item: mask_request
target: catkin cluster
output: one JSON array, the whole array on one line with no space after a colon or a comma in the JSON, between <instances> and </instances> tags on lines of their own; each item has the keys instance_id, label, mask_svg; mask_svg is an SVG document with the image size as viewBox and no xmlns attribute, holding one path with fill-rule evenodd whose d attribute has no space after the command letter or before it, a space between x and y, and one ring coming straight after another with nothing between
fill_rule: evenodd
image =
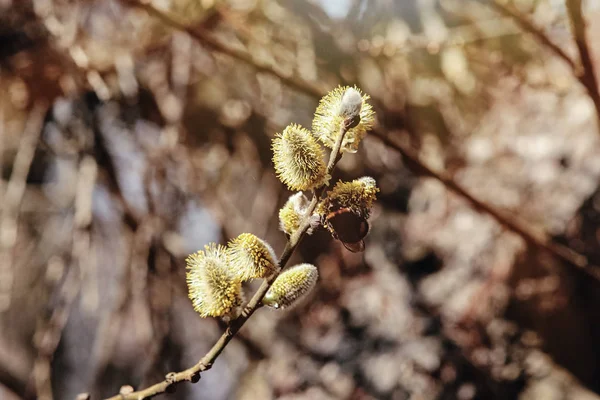
<instances>
[{"instance_id":1,"label":"catkin cluster","mask_svg":"<svg viewBox=\"0 0 600 400\"><path fill-rule=\"evenodd\" d=\"M194 308L201 317L221 317L234 318L238 315L244 300L242 282L254 279L267 278L278 272L278 261L271 246L263 240L250 233L244 233L229 242L227 247L211 243L202 250L191 255L186 259L188 292ZM317 268L309 264L302 264L279 275L266 295L264 304L274 308L285 308L290 306L306 295L314 286L318 277Z\"/></svg>"},{"instance_id":2,"label":"catkin cluster","mask_svg":"<svg viewBox=\"0 0 600 400\"><path fill-rule=\"evenodd\" d=\"M373 178L365 177L349 182L339 182L329 191L325 190L331 178L324 159L324 152L321 144L332 149L340 142L339 154L356 152L360 142L374 123L373 107L366 101L370 98L355 87L338 87L323 97L316 110L311 131L296 124L291 124L275 136L272 142L273 160L275 171L280 180L291 190L298 192L290 196L279 212L280 228L288 237L300 229L303 222L309 220L325 227L350 250L357 251L364 249L364 237L368 232L367 220L378 189ZM212 244L186 258L188 292L195 310L203 317L237 317L244 302L242 283L252 279L266 279L278 274L263 299L262 304L276 309L293 307L312 290L318 280L318 269L312 264L300 264L281 273L278 259L270 245L263 240L250 233L243 233L224 246ZM313 191L312 196L325 195L309 208L310 202L304 192ZM338 157L338 153L333 151L330 157Z\"/></svg>"},{"instance_id":3,"label":"catkin cluster","mask_svg":"<svg viewBox=\"0 0 600 400\"><path fill-rule=\"evenodd\" d=\"M242 282L259 278L267 278L278 271L278 263L276 255L270 245L261 239L250 233L243 233L229 243L227 247L212 243L206 246L204 251L199 251L186 258L188 293L195 310L203 317L236 317L243 302Z\"/></svg>"},{"instance_id":4,"label":"catkin cluster","mask_svg":"<svg viewBox=\"0 0 600 400\"><path fill-rule=\"evenodd\" d=\"M357 88L339 86L322 98L315 113L311 131L296 124L291 124L280 133L276 134L272 144L274 168L279 178L291 190L305 191L315 189L327 183L329 178L327 174L322 148L318 145L318 140L329 148L333 148L340 134L344 134L340 151L353 153L357 151L359 143L374 123L374 113L370 104L366 102L370 97L362 94Z\"/></svg>"},{"instance_id":5,"label":"catkin cluster","mask_svg":"<svg viewBox=\"0 0 600 400\"><path fill-rule=\"evenodd\" d=\"M310 191L328 184L330 177L327 173L319 142L332 149L342 134L340 152L355 153L361 141L374 123L374 111L368 102L369 96L364 94L356 87L339 87L334 89L322 98L316 110L311 132L295 124L289 125L282 133L275 136L272 147L274 152L273 160L277 174L282 182L291 190ZM325 197L319 200L314 219L331 232L333 237L340 240L351 251L361 251L364 247L363 239L369 231L368 219L375 196L378 191L375 180L370 177L364 177L350 182L338 182L332 190L326 192ZM306 209L309 202L303 192L297 192L289 197L279 213L280 229L289 237L300 227L300 223L306 216Z\"/></svg>"}]
</instances>

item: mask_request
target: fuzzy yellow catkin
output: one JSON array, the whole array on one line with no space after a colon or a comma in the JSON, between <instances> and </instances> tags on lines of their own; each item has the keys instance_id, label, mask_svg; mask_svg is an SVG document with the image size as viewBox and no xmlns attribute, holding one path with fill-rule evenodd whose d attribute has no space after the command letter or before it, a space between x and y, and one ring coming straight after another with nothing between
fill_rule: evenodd
<instances>
[{"instance_id":1,"label":"fuzzy yellow catkin","mask_svg":"<svg viewBox=\"0 0 600 400\"><path fill-rule=\"evenodd\" d=\"M202 317L212 317L231 316L243 302L241 283L231 275L228 264L226 247L212 243L201 250L188 256L186 260L187 268L186 278L188 287L188 294L195 310Z\"/></svg>"},{"instance_id":2,"label":"fuzzy yellow catkin","mask_svg":"<svg viewBox=\"0 0 600 400\"><path fill-rule=\"evenodd\" d=\"M229 243L228 249L229 261L229 268L234 276L241 281L245 281L256 278L265 278L271 275L277 271L277 258L271 246L263 240L250 233L243 233Z\"/></svg>"},{"instance_id":3,"label":"fuzzy yellow catkin","mask_svg":"<svg viewBox=\"0 0 600 400\"><path fill-rule=\"evenodd\" d=\"M371 177L366 176L349 182L345 182L339 181L327 194L326 198L318 206L317 213L321 215L325 215L333 209L348 208L359 215L368 218L374 201L379 190L376 185L376 181Z\"/></svg>"},{"instance_id":4,"label":"fuzzy yellow catkin","mask_svg":"<svg viewBox=\"0 0 600 400\"><path fill-rule=\"evenodd\" d=\"M276 134L272 142L273 158L274 165L277 175L282 182L287 185L290 190L308 190L313 189L323 184L326 179L326 167L323 156L323 151L315 139L307 129L295 124L291 124L280 134Z\"/></svg>"},{"instance_id":5,"label":"fuzzy yellow catkin","mask_svg":"<svg viewBox=\"0 0 600 400\"><path fill-rule=\"evenodd\" d=\"M290 307L296 304L314 288L318 278L318 270L313 264L304 263L293 267L285 271L278 276L266 294L263 299L263 304L276 309L281 309Z\"/></svg>"},{"instance_id":6,"label":"fuzzy yellow catkin","mask_svg":"<svg viewBox=\"0 0 600 400\"><path fill-rule=\"evenodd\" d=\"M303 192L299 192L290 196L279 212L279 228L285 233L290 236L299 228L302 216L306 211L309 202Z\"/></svg>"},{"instance_id":7,"label":"fuzzy yellow catkin","mask_svg":"<svg viewBox=\"0 0 600 400\"><path fill-rule=\"evenodd\" d=\"M358 150L358 146L368 130L372 128L375 118L375 114L372 107L367 101L370 97L360 91L357 87L339 86L331 91L322 98L316 110L312 126L313 133L326 147L333 148L340 130L342 123L347 119L352 119L358 115L360 119L356 125L348 130L344 137L342 144L342 151L354 153Z\"/></svg>"}]
</instances>

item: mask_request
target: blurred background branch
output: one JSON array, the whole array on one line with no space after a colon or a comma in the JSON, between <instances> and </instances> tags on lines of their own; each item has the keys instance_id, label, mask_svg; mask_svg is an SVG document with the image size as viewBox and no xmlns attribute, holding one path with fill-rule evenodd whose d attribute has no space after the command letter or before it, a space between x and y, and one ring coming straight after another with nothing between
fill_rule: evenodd
<instances>
[{"instance_id":1,"label":"blurred background branch","mask_svg":"<svg viewBox=\"0 0 600 400\"><path fill-rule=\"evenodd\" d=\"M272 173L270 138L290 121L309 125L319 96L339 83L356 84L373 98L380 124L356 156L341 160L332 181L366 175L374 176L381 188L364 254L350 254L320 231L305 239L291 261L315 263L321 272L317 292L301 306L284 314L257 312L198 384L181 386L172 398L250 399L509 398L534 399L594 399L600 391L600 348L597 343L600 302L596 265L600 265L598 182L600 176L596 74L600 13L595 2L519 1L497 2L339 0L330 2L226 1L94 1L0 0L0 140L2 224L0 343L0 398L71 398L86 390L94 399L114 395L124 384L141 389L197 362L219 338L223 328L215 321L198 319L186 297L183 257L211 241L222 242L250 229L281 250L286 240L278 229L277 211L289 195Z\"/></svg>"},{"instance_id":2,"label":"blurred background branch","mask_svg":"<svg viewBox=\"0 0 600 400\"><path fill-rule=\"evenodd\" d=\"M426 164L408 147L399 144L377 129L370 133L379 139L389 147L399 152L406 159L407 165L414 173L421 174L434 178L442 183L450 190L463 197L480 211L488 214L504 227L520 235L530 244L545 250L570 266L583 269L593 279L600 279L599 272L588 265L586 257L559 243L554 243L546 237L544 233L533 233L528 230L523 223L510 217L504 215L499 211L477 199L445 173L441 171L437 172ZM140 3L136 0L124 0L127 4L141 8L171 27L188 32L192 37L222 53L249 64L258 70L275 76L288 86L318 99L326 94L326 90L320 88L315 85L297 78L284 76L269 66L257 64L251 56L210 38L207 32L189 28L175 21L149 4ZM528 22L498 3L492 2L495 8L516 20L528 32L539 38L542 44L549 47L559 56L568 62L571 67L576 70L575 65L566 54L555 45L541 32ZM597 111L600 119L600 107ZM593 98L591 91L589 95Z\"/></svg>"},{"instance_id":3,"label":"blurred background branch","mask_svg":"<svg viewBox=\"0 0 600 400\"><path fill-rule=\"evenodd\" d=\"M538 28L524 16L515 11L498 1L491 1L489 3L491 7L499 12L499 13L508 17L515 21L522 30L530 34L538 40L541 45L546 47L557 56L564 60L571 68L575 74L579 75L579 68L577 65L562 48L553 42L542 30Z\"/></svg>"},{"instance_id":4,"label":"blurred background branch","mask_svg":"<svg viewBox=\"0 0 600 400\"><path fill-rule=\"evenodd\" d=\"M572 30L579 54L580 61L582 66L582 70L578 75L582 83L586 88L595 105L596 112L600 117L600 94L598 86L598 82L596 77L595 66L593 62L590 48L588 44L586 29L586 22L583 17L583 5L581 0L567 0L566 3Z\"/></svg>"}]
</instances>

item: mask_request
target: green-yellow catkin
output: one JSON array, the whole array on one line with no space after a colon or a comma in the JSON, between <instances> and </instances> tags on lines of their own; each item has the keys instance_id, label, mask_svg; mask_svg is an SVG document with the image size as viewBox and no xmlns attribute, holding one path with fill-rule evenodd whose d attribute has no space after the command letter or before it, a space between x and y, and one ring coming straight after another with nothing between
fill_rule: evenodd
<instances>
[{"instance_id":1,"label":"green-yellow catkin","mask_svg":"<svg viewBox=\"0 0 600 400\"><path fill-rule=\"evenodd\" d=\"M273 160L277 175L282 182L287 185L290 190L308 190L313 189L323 184L326 179L326 167L323 155L323 151L315 139L307 129L295 124L291 124L280 134L276 134L272 142Z\"/></svg>"},{"instance_id":2,"label":"green-yellow catkin","mask_svg":"<svg viewBox=\"0 0 600 400\"><path fill-rule=\"evenodd\" d=\"M281 309L290 307L296 304L314 288L318 278L318 270L313 264L304 263L293 267L285 271L278 276L266 294L263 299L263 304L276 309Z\"/></svg>"},{"instance_id":3,"label":"green-yellow catkin","mask_svg":"<svg viewBox=\"0 0 600 400\"><path fill-rule=\"evenodd\" d=\"M279 210L279 228L285 233L290 236L299 228L301 219L305 212L309 202L303 192L299 192L290 196L283 207Z\"/></svg>"},{"instance_id":4,"label":"green-yellow catkin","mask_svg":"<svg viewBox=\"0 0 600 400\"><path fill-rule=\"evenodd\" d=\"M231 275L228 263L226 247L212 243L201 250L188 256L186 260L187 268L186 278L188 287L188 294L194 308L201 317L211 317L232 316L243 301L241 283Z\"/></svg>"},{"instance_id":5,"label":"green-yellow catkin","mask_svg":"<svg viewBox=\"0 0 600 400\"><path fill-rule=\"evenodd\" d=\"M250 233L243 233L229 243L228 249L229 261L229 268L234 276L241 281L245 281L256 278L265 278L271 275L277 271L277 258L271 246L263 240Z\"/></svg>"},{"instance_id":6,"label":"green-yellow catkin","mask_svg":"<svg viewBox=\"0 0 600 400\"><path fill-rule=\"evenodd\" d=\"M360 118L357 125L349 129L345 135L342 144L342 151L354 153L358 150L358 146L368 130L372 128L375 119L375 115L372 106L366 101L371 97L363 93L357 87L339 86L331 91L322 98L316 110L312 125L313 133L326 147L333 148L344 120L351 119L358 115Z\"/></svg>"},{"instance_id":7,"label":"green-yellow catkin","mask_svg":"<svg viewBox=\"0 0 600 400\"><path fill-rule=\"evenodd\" d=\"M359 215L368 218L374 201L379 190L376 185L376 181L371 177L366 176L349 182L344 182L340 181L328 192L326 197L318 206L317 213L321 215L325 215L335 209L348 208Z\"/></svg>"}]
</instances>

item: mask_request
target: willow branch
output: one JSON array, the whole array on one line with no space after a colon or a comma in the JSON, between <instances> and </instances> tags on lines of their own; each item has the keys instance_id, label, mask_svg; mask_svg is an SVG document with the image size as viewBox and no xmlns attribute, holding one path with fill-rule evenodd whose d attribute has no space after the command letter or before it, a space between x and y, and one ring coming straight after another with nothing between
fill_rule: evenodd
<instances>
[{"instance_id":1,"label":"willow branch","mask_svg":"<svg viewBox=\"0 0 600 400\"><path fill-rule=\"evenodd\" d=\"M495 0L489 2L489 6L501 14L511 19L524 31L530 34L541 44L549 49L568 64L573 71L577 71L578 67L576 63L571 59L563 49L552 41L545 33L526 17Z\"/></svg>"},{"instance_id":2,"label":"willow branch","mask_svg":"<svg viewBox=\"0 0 600 400\"><path fill-rule=\"evenodd\" d=\"M585 21L582 14L582 0L566 0L566 4L570 23L579 54L580 58L580 65L572 60L563 49L549 39L547 35L524 16L495 0L492 0L489 4L494 9L500 13L512 19L521 29L530 34L540 43L549 49L566 62L571 68L576 78L585 88L593 102L596 112L597 118L600 122L600 94L589 47L586 38L585 25Z\"/></svg>"},{"instance_id":3,"label":"willow branch","mask_svg":"<svg viewBox=\"0 0 600 400\"><path fill-rule=\"evenodd\" d=\"M41 134L48 105L44 103L39 103L34 105L20 138L19 144L9 181L3 194L0 206L0 277L0 313L8 309L12 300L13 283L14 277L13 271L14 265L14 250L17 244L18 230L18 222L21 204L24 196L29 172L34 159L36 148Z\"/></svg>"},{"instance_id":4,"label":"willow branch","mask_svg":"<svg viewBox=\"0 0 600 400\"><path fill-rule=\"evenodd\" d=\"M170 16L154 7L149 3L143 3L137 0L121 0L121 2L132 7L144 10L150 15L161 21L166 25L174 29L185 32L205 46L219 53L225 54L252 66L258 71L277 76L283 82L288 86L293 87L302 92L309 93L316 95L321 92L320 88L309 82L301 80L297 80L289 76L285 76L281 73L274 70L273 66L256 59L250 54L244 50L235 48L216 39L209 31L202 27L191 27L179 21L174 17ZM324 93L317 95L322 98Z\"/></svg>"},{"instance_id":5,"label":"willow branch","mask_svg":"<svg viewBox=\"0 0 600 400\"><path fill-rule=\"evenodd\" d=\"M568 247L552 241L544 234L533 233L527 228L524 223L516 219L511 218L501 211L489 205L478 199L470 193L461 185L444 172L436 171L420 160L417 154L407 146L401 144L380 132L375 131L371 133L376 136L387 146L396 150L402 155L407 164L412 164L411 169L422 175L431 177L441 182L444 186L465 199L475 208L489 215L505 228L521 236L528 244L546 251L551 254L556 258L571 266L581 270L589 276L596 280L600 281L600 271L589 267L587 258Z\"/></svg>"},{"instance_id":6,"label":"willow branch","mask_svg":"<svg viewBox=\"0 0 600 400\"><path fill-rule=\"evenodd\" d=\"M285 267L310 226L310 219L313 214L318 202L328 185L324 184L315 190L311 201L304 215L300 226L289 238L278 262L278 272L264 281L248 303L238 318L230 322L225 331L209 351L193 366L181 372L172 372L166 375L165 380L139 391L118 394L106 400L140 400L149 398L162 393L174 391L177 384L187 381L196 383L200 378L200 374L210 369L215 361L245 323L262 304L262 300L277 277ZM343 123L333 148L331 152L326 170L326 175L331 175L337 163L341 157L341 147L344 137L351 125Z\"/></svg>"},{"instance_id":7,"label":"willow branch","mask_svg":"<svg viewBox=\"0 0 600 400\"><path fill-rule=\"evenodd\" d=\"M582 0L566 0L567 9L572 30L579 54L582 67L582 70L578 77L580 81L585 87L594 104L599 121L600 119L600 93L598 89L598 84L592 59L591 54L586 37L586 25L582 13Z\"/></svg>"}]
</instances>

